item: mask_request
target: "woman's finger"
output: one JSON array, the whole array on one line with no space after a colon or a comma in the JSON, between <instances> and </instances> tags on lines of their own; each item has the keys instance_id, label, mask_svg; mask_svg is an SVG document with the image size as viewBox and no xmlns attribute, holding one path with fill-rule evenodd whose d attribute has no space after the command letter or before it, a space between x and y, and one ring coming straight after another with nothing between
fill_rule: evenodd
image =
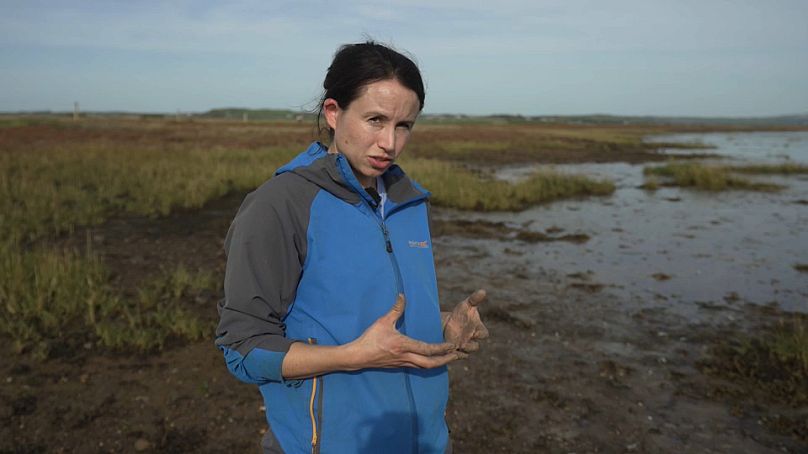
<instances>
[{"instance_id":1,"label":"woman's finger","mask_svg":"<svg viewBox=\"0 0 808 454\"><path fill-rule=\"evenodd\" d=\"M447 354L457 349L457 345L450 343L440 343L432 344L410 338L411 337L403 336L402 347L405 352L426 356L437 356Z\"/></svg>"},{"instance_id":2,"label":"woman's finger","mask_svg":"<svg viewBox=\"0 0 808 454\"><path fill-rule=\"evenodd\" d=\"M440 367L457 360L466 358L468 356L466 353L458 351L453 351L453 352L437 356L424 356L413 353L410 353L405 356L405 364L410 365L405 367L413 367L426 369L431 368Z\"/></svg>"},{"instance_id":3,"label":"woman's finger","mask_svg":"<svg viewBox=\"0 0 808 454\"><path fill-rule=\"evenodd\" d=\"M470 306L475 307L481 303L486 300L487 292L483 289L478 289L467 298Z\"/></svg>"},{"instance_id":4,"label":"woman's finger","mask_svg":"<svg viewBox=\"0 0 808 454\"><path fill-rule=\"evenodd\" d=\"M460 347L460 350L463 352L470 353L478 351L481 345L477 342L472 340L467 342Z\"/></svg>"},{"instance_id":5,"label":"woman's finger","mask_svg":"<svg viewBox=\"0 0 808 454\"><path fill-rule=\"evenodd\" d=\"M479 321L479 323L472 338L475 339L485 339L489 337L489 332L488 330L482 322L483 321Z\"/></svg>"},{"instance_id":6,"label":"woman's finger","mask_svg":"<svg viewBox=\"0 0 808 454\"><path fill-rule=\"evenodd\" d=\"M403 314L406 306L406 302L405 298L403 294L398 294L396 301L392 307L389 312L381 317L388 323L394 325Z\"/></svg>"}]
</instances>

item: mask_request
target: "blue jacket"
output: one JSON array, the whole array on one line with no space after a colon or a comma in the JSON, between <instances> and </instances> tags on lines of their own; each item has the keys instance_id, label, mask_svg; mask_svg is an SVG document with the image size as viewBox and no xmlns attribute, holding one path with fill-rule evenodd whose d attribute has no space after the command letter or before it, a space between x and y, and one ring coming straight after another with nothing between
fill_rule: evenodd
<instances>
[{"instance_id":1,"label":"blue jacket","mask_svg":"<svg viewBox=\"0 0 808 454\"><path fill-rule=\"evenodd\" d=\"M448 392L447 367L432 369L368 369L352 372L335 372L304 380L283 380L280 366L290 344L296 341L322 345L341 345L353 341L392 307L398 293L404 293L408 303L398 325L400 333L430 343L443 342L438 295L428 216L428 192L409 179L398 166L393 166L382 176L388 194L384 220L378 215L373 198L361 187L344 155L330 154L316 142L245 199L228 232L225 244L228 257L216 344L223 350L230 371L242 381L258 384L264 398L269 429L264 440L265 451L293 453L314 452L337 453L370 452L434 453L447 451L449 442L444 416Z\"/></svg>"}]
</instances>

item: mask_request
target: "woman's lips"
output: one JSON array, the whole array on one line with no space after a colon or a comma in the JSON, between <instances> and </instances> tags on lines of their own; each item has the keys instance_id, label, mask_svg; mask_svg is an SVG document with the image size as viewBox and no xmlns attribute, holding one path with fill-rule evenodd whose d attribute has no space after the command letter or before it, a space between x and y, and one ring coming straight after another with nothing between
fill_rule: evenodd
<instances>
[{"instance_id":1,"label":"woman's lips","mask_svg":"<svg viewBox=\"0 0 808 454\"><path fill-rule=\"evenodd\" d=\"M387 168L392 163L391 159L385 157L381 157L369 156L368 161L372 167L379 170L383 170Z\"/></svg>"}]
</instances>

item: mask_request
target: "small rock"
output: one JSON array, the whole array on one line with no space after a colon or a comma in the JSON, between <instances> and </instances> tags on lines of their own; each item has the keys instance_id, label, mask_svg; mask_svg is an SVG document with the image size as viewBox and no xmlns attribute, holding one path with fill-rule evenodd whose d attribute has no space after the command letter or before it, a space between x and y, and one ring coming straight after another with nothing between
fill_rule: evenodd
<instances>
[{"instance_id":1,"label":"small rock","mask_svg":"<svg viewBox=\"0 0 808 454\"><path fill-rule=\"evenodd\" d=\"M139 452L145 451L151 447L151 444L146 439L140 438L135 441L134 446L135 450Z\"/></svg>"}]
</instances>

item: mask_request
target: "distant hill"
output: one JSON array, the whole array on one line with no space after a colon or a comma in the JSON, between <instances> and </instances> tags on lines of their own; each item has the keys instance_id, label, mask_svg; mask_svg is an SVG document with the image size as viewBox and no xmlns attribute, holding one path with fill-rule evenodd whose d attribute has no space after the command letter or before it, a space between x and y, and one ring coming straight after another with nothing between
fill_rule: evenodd
<instances>
[{"instance_id":1,"label":"distant hill","mask_svg":"<svg viewBox=\"0 0 808 454\"><path fill-rule=\"evenodd\" d=\"M729 126L748 127L752 126L771 127L793 127L808 126L808 113L802 114L765 117L679 117L657 116L625 116L602 114L560 116L556 115L532 116L502 114L479 116L459 114L424 114L422 120L429 122L491 122L510 123L539 122L577 124L619 124L696 126ZM314 119L314 113L277 109L216 108L206 112L192 115L196 117L240 120L245 119L250 120L289 120L296 119L306 121Z\"/></svg>"},{"instance_id":2,"label":"distant hill","mask_svg":"<svg viewBox=\"0 0 808 454\"><path fill-rule=\"evenodd\" d=\"M624 116L603 114L581 115L556 115L530 116L506 114L500 114L485 116L477 116L450 114L428 114L424 116L428 121L443 122L488 122L513 123L536 122L571 124L608 125L612 124L623 125L660 125L693 126L780 127L803 127L808 126L808 114L801 114L766 117L679 117L657 116Z\"/></svg>"},{"instance_id":3,"label":"distant hill","mask_svg":"<svg viewBox=\"0 0 808 454\"><path fill-rule=\"evenodd\" d=\"M248 120L292 120L297 119L302 120L309 119L313 119L314 115L307 112L299 112L290 110L278 109L256 109L234 108L217 108L198 114L194 114L195 117L210 118L217 118L239 120L247 119Z\"/></svg>"},{"instance_id":4,"label":"distant hill","mask_svg":"<svg viewBox=\"0 0 808 454\"><path fill-rule=\"evenodd\" d=\"M537 122L548 123L603 125L654 125L724 127L752 128L756 127L767 128L790 127L803 128L808 127L808 113L765 117L685 117L663 116L626 116L603 114L577 115L546 115L534 116L507 114L483 115L447 114L433 113L423 115L420 121L439 123L529 123ZM282 109L254 109L230 107L213 109L206 112L148 113L106 111L102 112L94 111L82 112L81 116L98 117L183 118L200 118L258 121L296 120L305 122L314 121L315 113ZM20 112L0 112L0 116L16 116L21 115L30 116L71 116L73 112L32 111Z\"/></svg>"},{"instance_id":5,"label":"distant hill","mask_svg":"<svg viewBox=\"0 0 808 454\"><path fill-rule=\"evenodd\" d=\"M776 116L768 117L678 117L656 116L627 116L605 115L561 116L551 116L529 117L534 121L543 121L567 123L606 124L654 124L679 125L752 126L808 126L808 113L802 114Z\"/></svg>"}]
</instances>

